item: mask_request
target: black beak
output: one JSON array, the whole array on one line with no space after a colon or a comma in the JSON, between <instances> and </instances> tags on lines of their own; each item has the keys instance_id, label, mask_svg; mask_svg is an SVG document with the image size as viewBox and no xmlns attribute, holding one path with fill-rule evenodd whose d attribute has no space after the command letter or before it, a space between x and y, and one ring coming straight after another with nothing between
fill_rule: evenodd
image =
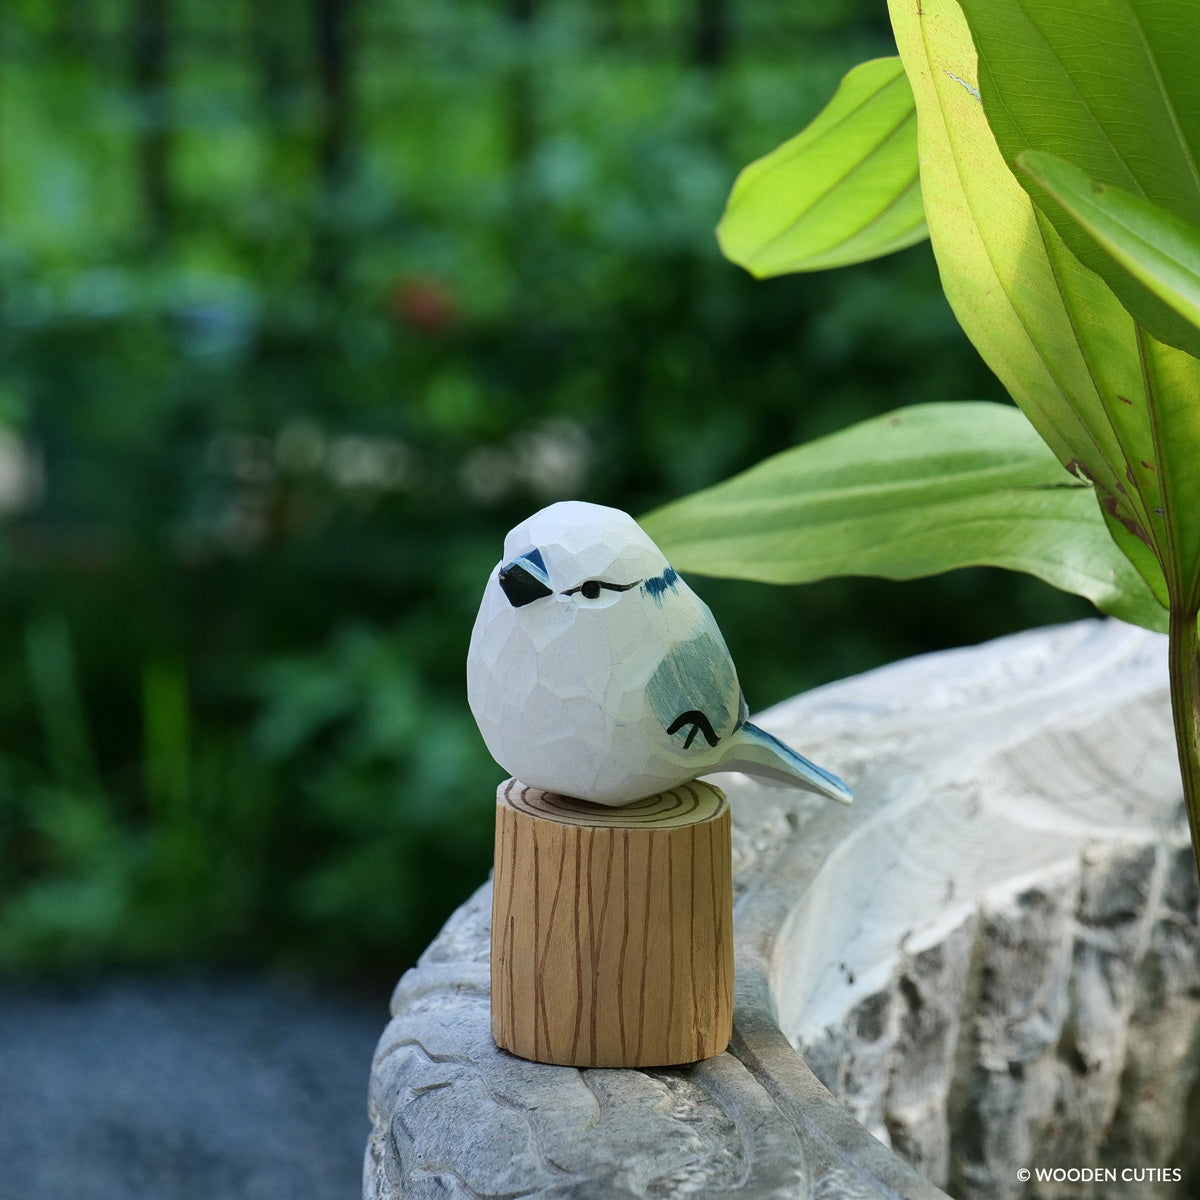
<instances>
[{"instance_id":1,"label":"black beak","mask_svg":"<svg viewBox=\"0 0 1200 1200\"><path fill-rule=\"evenodd\" d=\"M552 594L552 589L534 574L518 559L502 567L498 575L499 583L511 605L515 607L521 607L541 598Z\"/></svg>"}]
</instances>

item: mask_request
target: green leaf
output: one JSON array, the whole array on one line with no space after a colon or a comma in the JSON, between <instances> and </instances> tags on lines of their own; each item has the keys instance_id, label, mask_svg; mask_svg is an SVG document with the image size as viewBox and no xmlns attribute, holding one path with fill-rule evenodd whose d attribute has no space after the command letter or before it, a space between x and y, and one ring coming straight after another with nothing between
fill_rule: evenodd
<instances>
[{"instance_id":1,"label":"green leaf","mask_svg":"<svg viewBox=\"0 0 1200 1200\"><path fill-rule=\"evenodd\" d=\"M1080 262L1008 168L989 127L978 93L976 52L962 11L954 0L888 0L898 47L913 87L918 111L923 192L931 239L948 299L968 336L1063 464L1095 484L1106 515L1145 543L1160 567L1151 569L1149 555L1135 555L1152 587L1179 601L1200 589L1200 508L1194 464L1200 460L1196 407L1200 391L1200 362L1181 351L1164 345L1141 330L1106 283Z\"/></svg>"},{"instance_id":2,"label":"green leaf","mask_svg":"<svg viewBox=\"0 0 1200 1200\"><path fill-rule=\"evenodd\" d=\"M779 583L807 582L835 575L873 575L906 580L973 565L992 565L1025 572L1092 600L1101 610L1154 629L1165 629L1166 613L1110 535L1092 489L1065 471L1018 410L995 403L962 402L912 406L856 425L771 458L739 476L647 515L643 525L679 570Z\"/></svg>"},{"instance_id":3,"label":"green leaf","mask_svg":"<svg viewBox=\"0 0 1200 1200\"><path fill-rule=\"evenodd\" d=\"M1145 413L1125 412L1117 422L1123 443L1147 446L1146 459L1139 463L1145 476L1147 460L1154 466L1154 478L1141 484L1141 491L1154 495L1153 512L1165 523L1165 549L1175 597L1187 612L1200 603L1200 414L1200 370L1197 361L1142 334L1140 340L1143 373L1149 403ZM1103 249L1186 320L1200 327L1200 229L1123 189L1096 183L1070 164L1043 152L1027 151L1017 159Z\"/></svg>"},{"instance_id":4,"label":"green leaf","mask_svg":"<svg viewBox=\"0 0 1200 1200\"><path fill-rule=\"evenodd\" d=\"M1200 228L1176 217L1151 202L1124 189L1093 181L1082 171L1058 157L1039 151L1024 151L1017 159L1018 166L1052 196L1090 237L1142 283L1191 323L1200 327Z\"/></svg>"},{"instance_id":5,"label":"green leaf","mask_svg":"<svg viewBox=\"0 0 1200 1200\"><path fill-rule=\"evenodd\" d=\"M918 173L915 112L911 90L898 58L869 60L847 73L829 104L805 130L739 173L716 234L724 255L759 278L839 266L875 258L910 246L926 236Z\"/></svg>"},{"instance_id":6,"label":"green leaf","mask_svg":"<svg viewBox=\"0 0 1200 1200\"><path fill-rule=\"evenodd\" d=\"M979 56L979 86L987 118L1000 149L1009 165L1027 148L1058 155L1100 183L1121 187L1145 198L1192 225L1200 225L1200 14L1193 0L961 0ZM1200 332L1118 261L1102 252L1066 208L1028 177L1021 180L1076 256L1105 279L1138 322L1159 340L1200 354Z\"/></svg>"}]
</instances>

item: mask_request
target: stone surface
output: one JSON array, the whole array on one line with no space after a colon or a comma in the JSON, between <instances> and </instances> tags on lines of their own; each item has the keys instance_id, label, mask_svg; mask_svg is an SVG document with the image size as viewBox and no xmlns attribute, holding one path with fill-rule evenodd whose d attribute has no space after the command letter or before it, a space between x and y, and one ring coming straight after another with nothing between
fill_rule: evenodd
<instances>
[{"instance_id":1,"label":"stone surface","mask_svg":"<svg viewBox=\"0 0 1200 1200\"><path fill-rule=\"evenodd\" d=\"M0 1200L340 1200L353 1195L361 1177L361 1150L368 1128L363 1098L370 1054L384 1005L256 980L182 981L132 979L66 987L6 983L0 987Z\"/></svg>"},{"instance_id":2,"label":"stone surface","mask_svg":"<svg viewBox=\"0 0 1200 1200\"><path fill-rule=\"evenodd\" d=\"M736 968L734 1037L728 1054L676 1072L586 1071L525 1065L496 1050L487 1034L487 886L457 914L398 988L372 1073L372 1133L364 1178L368 1199L513 1195L604 1200L608 1196L859 1197L982 1197L1187 1196L1200 1184L1193 1131L1200 1109L1200 932L1167 697L1164 639L1114 622L1083 622L897 665L805 695L757 718L770 732L801 742L855 787L852 812L735 777L724 780L734 812ZM1017 1170L1055 1167L1112 1170L1116 1183L1020 1181ZM1179 1167L1187 1183L1121 1181L1121 1171Z\"/></svg>"},{"instance_id":3,"label":"stone surface","mask_svg":"<svg viewBox=\"0 0 1200 1200\"><path fill-rule=\"evenodd\" d=\"M971 971L978 921L971 916L941 940L923 950L905 956L897 978L896 995L898 1008L895 1044L904 1048L902 1069L887 1064L888 1093L884 1119L892 1147L940 1188L948 1183L950 1164L949 1104L960 1034L964 1023L963 1001Z\"/></svg>"}]
</instances>

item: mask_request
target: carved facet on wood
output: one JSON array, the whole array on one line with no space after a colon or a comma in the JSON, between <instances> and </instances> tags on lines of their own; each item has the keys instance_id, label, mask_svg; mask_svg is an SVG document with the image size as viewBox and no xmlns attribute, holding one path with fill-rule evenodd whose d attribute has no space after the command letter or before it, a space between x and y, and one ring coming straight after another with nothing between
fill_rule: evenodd
<instances>
[{"instance_id":1,"label":"carved facet on wood","mask_svg":"<svg viewBox=\"0 0 1200 1200\"><path fill-rule=\"evenodd\" d=\"M469 703L491 755L517 779L548 792L615 806L627 804L716 771L741 771L848 803L851 796L844 783L750 722L731 657L711 613L632 518L617 509L569 500L543 509L508 533L502 558L489 578L469 646L467 677Z\"/></svg>"},{"instance_id":2,"label":"carved facet on wood","mask_svg":"<svg viewBox=\"0 0 1200 1200\"><path fill-rule=\"evenodd\" d=\"M694 782L617 810L556 796L508 780L498 793L491 964L492 1033L499 1047L539 1062L598 1067L652 1066L693 1062L721 1052L728 1046L732 1023L733 985L732 891L729 806L722 792L705 782Z\"/></svg>"}]
</instances>

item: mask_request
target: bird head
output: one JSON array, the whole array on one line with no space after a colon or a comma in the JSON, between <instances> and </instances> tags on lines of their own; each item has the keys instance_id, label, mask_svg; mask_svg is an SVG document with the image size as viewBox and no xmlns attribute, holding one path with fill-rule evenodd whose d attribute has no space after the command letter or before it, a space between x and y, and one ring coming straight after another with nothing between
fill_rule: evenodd
<instances>
[{"instance_id":1,"label":"bird head","mask_svg":"<svg viewBox=\"0 0 1200 1200\"><path fill-rule=\"evenodd\" d=\"M584 608L606 608L648 580L659 578L671 570L661 552L630 516L614 508L577 501L563 501L544 508L513 529L506 538L504 560L498 570L498 582L512 607L521 608L550 597Z\"/></svg>"}]
</instances>

